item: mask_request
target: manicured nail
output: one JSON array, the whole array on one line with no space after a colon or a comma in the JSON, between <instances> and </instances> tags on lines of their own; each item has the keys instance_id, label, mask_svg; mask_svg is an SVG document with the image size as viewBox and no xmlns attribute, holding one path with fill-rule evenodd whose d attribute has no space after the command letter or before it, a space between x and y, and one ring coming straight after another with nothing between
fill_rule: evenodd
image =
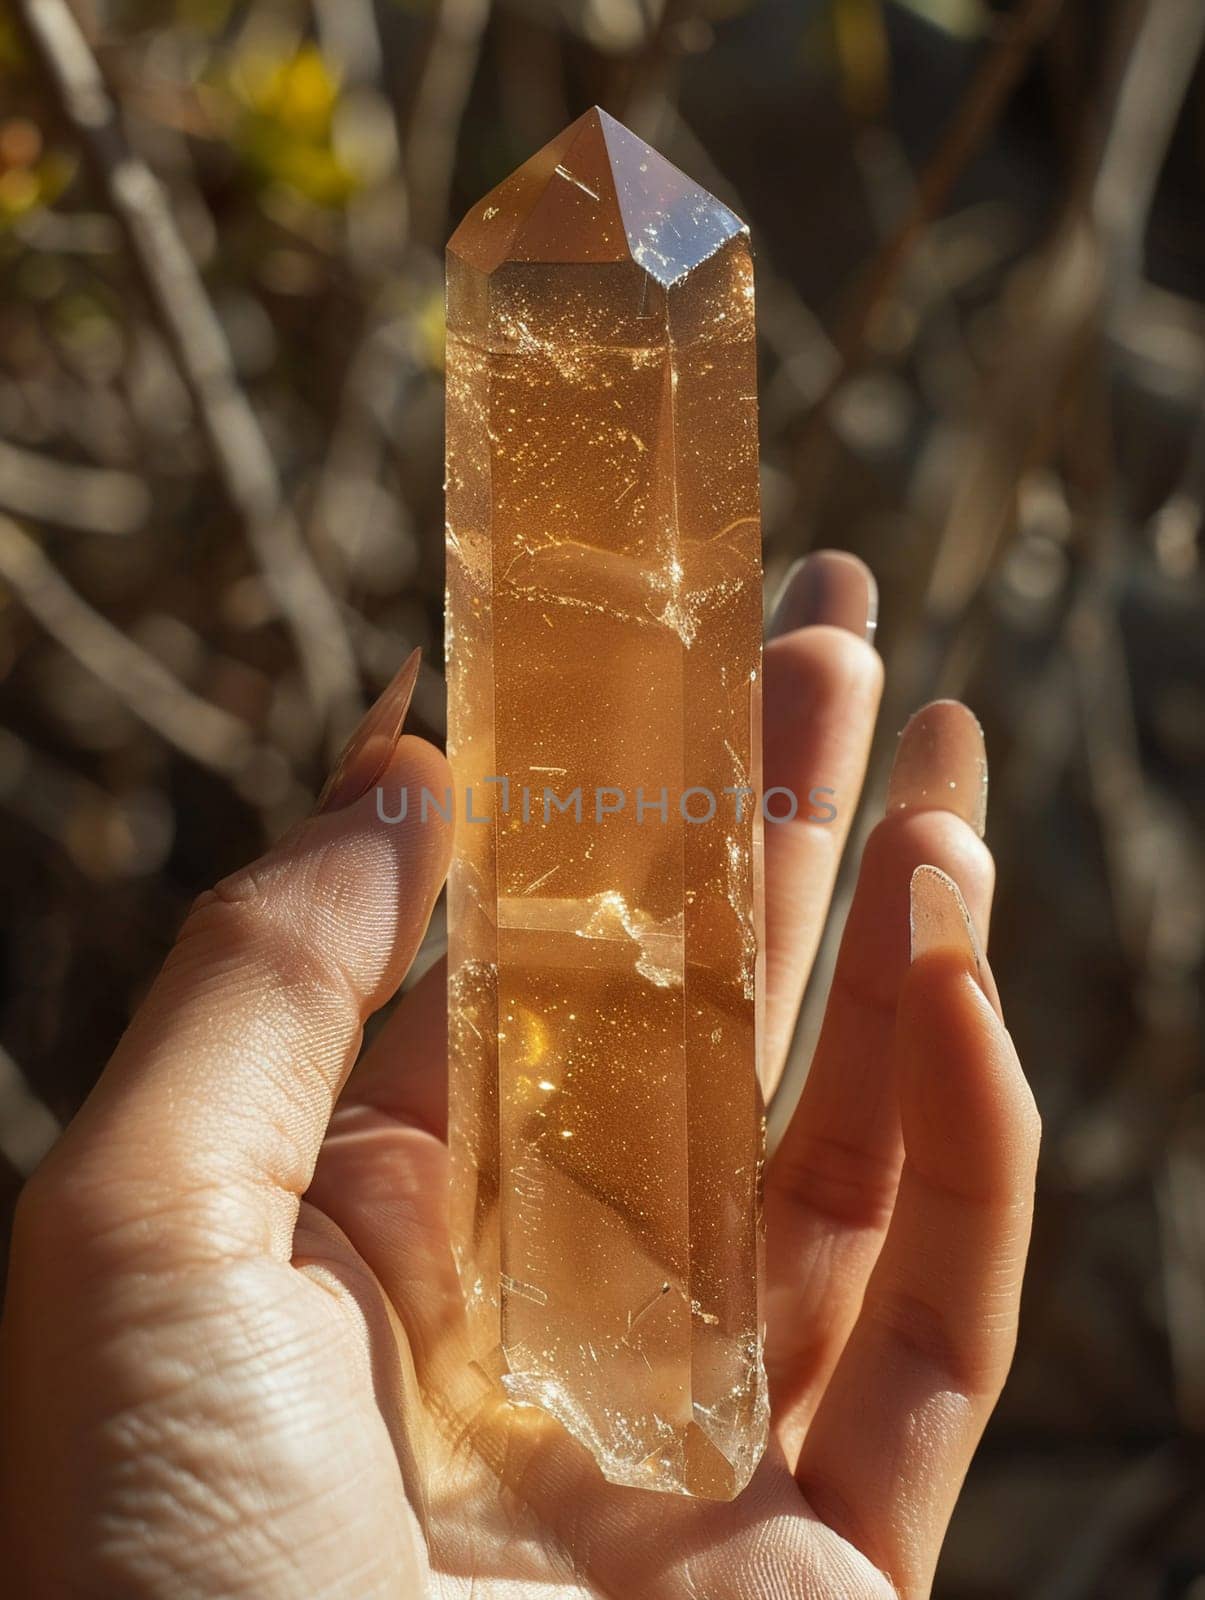
<instances>
[{"instance_id":1,"label":"manicured nail","mask_svg":"<svg viewBox=\"0 0 1205 1600\"><path fill-rule=\"evenodd\" d=\"M943 809L964 818L982 838L986 827L988 769L982 728L969 708L954 700L937 700L914 713L900 737L889 780L886 805L887 812Z\"/></svg>"},{"instance_id":2,"label":"manicured nail","mask_svg":"<svg viewBox=\"0 0 1205 1600\"><path fill-rule=\"evenodd\" d=\"M825 624L849 631L873 643L877 624L878 590L873 574L859 558L845 551L821 550L808 554L792 565L783 581L773 611L768 633L773 637L810 625Z\"/></svg>"},{"instance_id":3,"label":"manicured nail","mask_svg":"<svg viewBox=\"0 0 1205 1600\"><path fill-rule=\"evenodd\" d=\"M968 908L956 883L946 874L933 865L920 865L914 869L910 882L910 958L913 963L934 950L945 950L963 957L982 986L984 975L984 962L980 945Z\"/></svg>"},{"instance_id":4,"label":"manicured nail","mask_svg":"<svg viewBox=\"0 0 1205 1600\"><path fill-rule=\"evenodd\" d=\"M915 868L910 879L910 957L912 964L932 951L943 950L951 953L964 962L998 1017L1003 1017L1000 996L972 918L961 892L953 879L933 865L924 864Z\"/></svg>"},{"instance_id":5,"label":"manicured nail","mask_svg":"<svg viewBox=\"0 0 1205 1600\"><path fill-rule=\"evenodd\" d=\"M317 812L326 813L345 808L368 792L386 770L398 744L421 664L421 649L415 649L357 727L339 757L320 794L315 808Z\"/></svg>"}]
</instances>

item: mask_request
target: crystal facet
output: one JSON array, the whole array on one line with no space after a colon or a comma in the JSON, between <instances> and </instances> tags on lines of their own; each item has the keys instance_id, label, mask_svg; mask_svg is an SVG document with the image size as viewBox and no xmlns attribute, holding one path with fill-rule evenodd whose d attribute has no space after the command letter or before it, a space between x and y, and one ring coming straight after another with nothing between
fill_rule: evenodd
<instances>
[{"instance_id":1,"label":"crystal facet","mask_svg":"<svg viewBox=\"0 0 1205 1600\"><path fill-rule=\"evenodd\" d=\"M592 109L473 208L448 244L447 475L449 746L460 804L450 894L450 1039L453 1232L476 1358L516 1402L542 1407L587 1446L611 1481L721 1499L738 1493L762 1455L767 1425L760 1305L763 1114L757 1074L761 931L760 690L761 589L752 267L746 230L736 216L605 113Z\"/></svg>"}]
</instances>

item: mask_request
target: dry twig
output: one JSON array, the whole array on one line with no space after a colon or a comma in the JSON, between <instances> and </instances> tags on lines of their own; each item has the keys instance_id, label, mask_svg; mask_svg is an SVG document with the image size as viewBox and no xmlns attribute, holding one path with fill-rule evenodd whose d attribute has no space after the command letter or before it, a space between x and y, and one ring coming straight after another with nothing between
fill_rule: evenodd
<instances>
[{"instance_id":1,"label":"dry twig","mask_svg":"<svg viewBox=\"0 0 1205 1600\"><path fill-rule=\"evenodd\" d=\"M129 472L60 462L0 440L0 505L18 515L85 532L113 535L132 534L145 524L150 508L150 494L143 480Z\"/></svg>"},{"instance_id":2,"label":"dry twig","mask_svg":"<svg viewBox=\"0 0 1205 1600\"><path fill-rule=\"evenodd\" d=\"M482 38L493 0L439 0L424 68L415 94L409 120L405 154L406 177L411 203L412 232L416 241L436 250L442 246L458 134L480 55Z\"/></svg>"},{"instance_id":3,"label":"dry twig","mask_svg":"<svg viewBox=\"0 0 1205 1600\"><path fill-rule=\"evenodd\" d=\"M207 767L230 775L240 770L253 751L250 732L240 720L189 691L171 673L88 605L58 572L39 547L18 525L0 514L0 575L13 589L28 611L72 656L98 678L143 721L189 757Z\"/></svg>"},{"instance_id":4,"label":"dry twig","mask_svg":"<svg viewBox=\"0 0 1205 1600\"><path fill-rule=\"evenodd\" d=\"M1117 303L1133 295L1141 283L1143 242L1158 179L1205 40L1205 7L1197 0L1147 0L1141 11L1140 25L1122 76L1101 157L1093 197L1093 211L1098 232L1111 260L1112 299Z\"/></svg>"}]
</instances>

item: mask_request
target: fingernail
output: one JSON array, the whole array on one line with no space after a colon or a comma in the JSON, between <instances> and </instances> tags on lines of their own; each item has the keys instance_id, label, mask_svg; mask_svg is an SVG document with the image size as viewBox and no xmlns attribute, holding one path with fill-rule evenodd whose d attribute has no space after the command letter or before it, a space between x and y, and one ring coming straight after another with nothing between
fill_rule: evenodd
<instances>
[{"instance_id":1,"label":"fingernail","mask_svg":"<svg viewBox=\"0 0 1205 1600\"><path fill-rule=\"evenodd\" d=\"M357 727L336 762L319 796L315 809L318 813L329 813L346 807L368 792L386 770L398 744L421 664L421 649L415 649Z\"/></svg>"},{"instance_id":2,"label":"fingernail","mask_svg":"<svg viewBox=\"0 0 1205 1600\"><path fill-rule=\"evenodd\" d=\"M914 869L910 882L910 958L913 963L935 950L945 950L963 957L982 987L984 979L984 962L980 945L968 908L956 883L946 874L933 865L920 865Z\"/></svg>"},{"instance_id":3,"label":"fingernail","mask_svg":"<svg viewBox=\"0 0 1205 1600\"><path fill-rule=\"evenodd\" d=\"M808 554L792 565L782 583L773 611L768 633L773 637L810 625L825 624L849 631L873 644L877 624L878 606L877 584L869 568L856 556L842 551L820 550Z\"/></svg>"},{"instance_id":4,"label":"fingernail","mask_svg":"<svg viewBox=\"0 0 1205 1600\"><path fill-rule=\"evenodd\" d=\"M983 838L986 826L988 771L983 731L972 711L956 700L937 700L914 713L900 737L889 780L886 805L887 812L943 809L963 818Z\"/></svg>"}]
</instances>

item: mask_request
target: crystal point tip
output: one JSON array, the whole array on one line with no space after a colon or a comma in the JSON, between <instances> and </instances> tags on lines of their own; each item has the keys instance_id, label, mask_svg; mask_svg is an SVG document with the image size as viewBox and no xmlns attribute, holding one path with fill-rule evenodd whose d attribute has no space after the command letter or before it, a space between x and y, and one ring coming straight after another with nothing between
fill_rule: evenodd
<instances>
[{"instance_id":1,"label":"crystal point tip","mask_svg":"<svg viewBox=\"0 0 1205 1600\"><path fill-rule=\"evenodd\" d=\"M634 261L666 288L703 262L732 237L747 230L738 216L603 109L594 105L471 209L449 240L448 250L487 275L509 262L560 264Z\"/></svg>"}]
</instances>

